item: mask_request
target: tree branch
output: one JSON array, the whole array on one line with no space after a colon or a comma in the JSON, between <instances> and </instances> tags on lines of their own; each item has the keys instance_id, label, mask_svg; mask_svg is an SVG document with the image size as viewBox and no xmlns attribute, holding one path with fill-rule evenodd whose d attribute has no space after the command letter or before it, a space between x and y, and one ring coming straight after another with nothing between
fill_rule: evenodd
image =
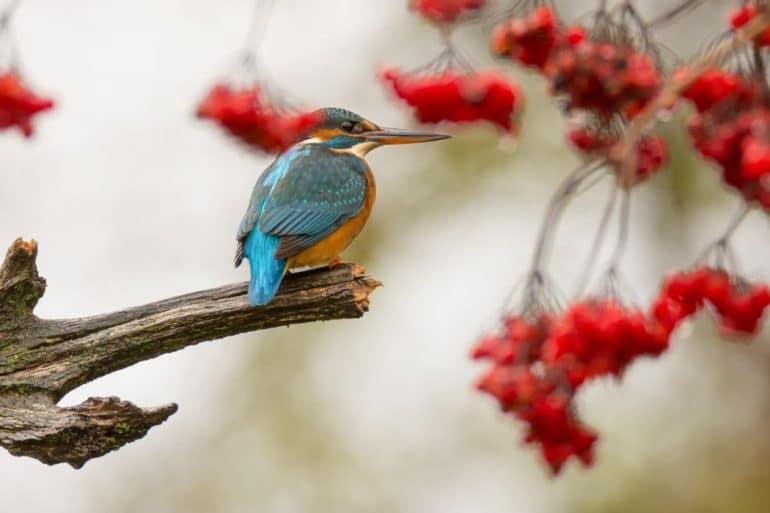
<instances>
[{"instance_id":1,"label":"tree branch","mask_svg":"<svg viewBox=\"0 0 770 513\"><path fill-rule=\"evenodd\" d=\"M107 453L144 436L150 428L163 422L176 411L176 405L142 409L117 399L90 399L77 407L61 408L55 405L66 393L87 382L137 363L202 342L251 331L308 322L361 317L368 309L368 295L381 284L366 275L363 268L354 264L344 264L334 268L287 276L276 297L268 306L253 308L246 299L247 285L242 283L189 294L109 314L79 319L43 320L33 314L34 307L45 291L45 280L38 275L36 265L37 243L18 240L12 245L0 270L0 444L13 454L30 456L49 464L66 462L77 468L89 460Z\"/></svg>"}]
</instances>

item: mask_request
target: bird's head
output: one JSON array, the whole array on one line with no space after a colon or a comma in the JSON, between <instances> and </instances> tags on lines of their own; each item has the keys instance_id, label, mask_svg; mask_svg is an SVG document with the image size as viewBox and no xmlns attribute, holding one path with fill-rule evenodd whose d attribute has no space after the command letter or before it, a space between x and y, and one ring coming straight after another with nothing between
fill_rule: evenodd
<instances>
[{"instance_id":1,"label":"bird's head","mask_svg":"<svg viewBox=\"0 0 770 513\"><path fill-rule=\"evenodd\" d=\"M384 128L350 111L339 108L325 108L317 111L319 122L309 131L304 143L311 143L322 144L338 151L350 152L362 157L372 150L383 145L406 144L436 141L446 139L452 136L439 133L388 128Z\"/></svg>"}]
</instances>

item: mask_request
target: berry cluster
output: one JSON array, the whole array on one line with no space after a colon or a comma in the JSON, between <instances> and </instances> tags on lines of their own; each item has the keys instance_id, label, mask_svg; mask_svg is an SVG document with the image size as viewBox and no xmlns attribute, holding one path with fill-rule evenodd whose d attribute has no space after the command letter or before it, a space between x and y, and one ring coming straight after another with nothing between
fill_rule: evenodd
<instances>
[{"instance_id":1,"label":"berry cluster","mask_svg":"<svg viewBox=\"0 0 770 513\"><path fill-rule=\"evenodd\" d=\"M47 98L41 97L25 86L21 78L17 73L11 71L0 74L0 130L17 127L26 137L30 137L33 133L32 118L39 113L53 108L54 102Z\"/></svg>"},{"instance_id":2,"label":"berry cluster","mask_svg":"<svg viewBox=\"0 0 770 513\"><path fill-rule=\"evenodd\" d=\"M486 4L486 0L411 0L410 7L435 23L444 24L451 24L458 20L461 16L475 12L483 8Z\"/></svg>"},{"instance_id":3,"label":"berry cluster","mask_svg":"<svg viewBox=\"0 0 770 513\"><path fill-rule=\"evenodd\" d=\"M747 334L755 334L765 309L770 305L770 289L764 284L751 284L740 278L732 277L723 270L706 267L701 267L691 271L674 274L666 279L660 293L653 306L653 314L656 320L669 331L674 329L682 320L692 315L708 304L718 317L721 327L726 334L738 333Z\"/></svg>"},{"instance_id":4,"label":"berry cluster","mask_svg":"<svg viewBox=\"0 0 770 513\"><path fill-rule=\"evenodd\" d=\"M416 118L422 123L437 123L441 122L464 123L483 121L491 123L508 132L515 132L516 128L515 122L523 101L523 95L518 86L500 73L490 71L465 73L450 68L437 73L414 73L404 72L394 68L384 68L379 73L380 79L389 86L395 94L413 108Z\"/></svg>"},{"instance_id":5,"label":"berry cluster","mask_svg":"<svg viewBox=\"0 0 770 513\"><path fill-rule=\"evenodd\" d=\"M738 75L715 69L704 72L682 95L691 100L696 108L689 121L689 131L699 152L719 165L723 181L740 192L746 201L759 203L766 208L770 208L770 104L761 83L755 83Z\"/></svg>"},{"instance_id":6,"label":"berry cluster","mask_svg":"<svg viewBox=\"0 0 770 513\"><path fill-rule=\"evenodd\" d=\"M665 140L659 136L647 136L641 140L638 147L636 179L635 184L643 181L662 168L668 157L668 146ZM602 134L595 130L587 127L579 126L569 130L567 134L568 139L574 147L589 156L608 156L611 150L618 141L618 137L613 137Z\"/></svg>"},{"instance_id":7,"label":"berry cluster","mask_svg":"<svg viewBox=\"0 0 770 513\"><path fill-rule=\"evenodd\" d=\"M555 474L559 473L568 459L575 456L586 465L593 463L593 450L596 434L581 423L575 412L574 396L590 380L605 376L622 377L626 369L639 357L660 355L668 349L671 335L680 323L707 305L713 309L725 333L755 334L765 310L770 306L770 290L765 284L751 284L720 269L703 267L691 271L678 273L666 279L649 312L626 307L613 298L595 298L576 302L559 315L544 313L525 315L510 314L504 317L500 330L483 337L473 349L472 358L491 361L491 367L477 380L476 388L494 397L503 411L527 424L525 443L539 445L544 459Z\"/></svg>"},{"instance_id":8,"label":"berry cluster","mask_svg":"<svg viewBox=\"0 0 770 513\"><path fill-rule=\"evenodd\" d=\"M574 412L571 389L565 381L559 379L564 375L555 367L537 368L537 362L542 362L543 351L554 321L550 315L542 313L534 316L508 315L503 322L503 328L500 332L485 336L473 350L472 358L490 360L492 364L489 370L478 379L476 385L479 390L494 397L503 411L512 415L526 425L524 443L539 445L542 456L554 473L558 473L569 458L575 456L588 465L593 462L593 446L596 439L596 434L581 425Z\"/></svg>"},{"instance_id":9,"label":"berry cluster","mask_svg":"<svg viewBox=\"0 0 770 513\"><path fill-rule=\"evenodd\" d=\"M251 146L270 153L281 152L303 138L304 133L318 122L317 114L313 112L298 112L275 106L259 85L254 85L239 89L220 83L213 87L199 105L197 113L200 118L213 120L229 133Z\"/></svg>"},{"instance_id":10,"label":"berry cluster","mask_svg":"<svg viewBox=\"0 0 770 513\"><path fill-rule=\"evenodd\" d=\"M524 308L503 318L500 328L477 343L471 356L492 363L476 383L478 389L496 399L502 410L526 424L525 442L539 446L543 457L555 474L573 457L590 466L597 435L577 415L574 398L583 385L602 376L622 377L627 368L639 357L660 355L668 349L673 331L686 319L705 308L714 314L724 334L755 334L770 303L770 287L748 282L716 265L679 273L667 278L650 308L631 308L618 301L616 274L628 237L630 187L657 172L667 160L668 146L661 137L646 134L637 145L635 180L619 179L617 187L625 189L620 212L620 232L604 294L575 302L561 312L537 286L527 285ZM491 40L492 52L539 71L549 81L551 93L565 98L568 114L578 110L580 124L567 132L569 142L590 159L567 178L552 200L537 247L531 273L541 283L552 233L568 201L596 181L588 180L602 171L602 162L611 162L618 173L617 149L627 125L662 91L663 76L650 27L630 1L610 9L600 8L589 31L562 23L552 8L542 2L518 2L516 16L495 27ZM698 151L720 165L724 182L740 191L746 200L770 208L770 90L766 79L767 59L764 47L770 47L770 29L766 29L733 65L743 70L747 62L754 63L742 74L709 68L687 87L683 95L697 107L688 125ZM746 1L731 15L732 28L741 28L767 7L767 0ZM597 233L595 256L616 208L612 195ZM712 249L722 262L729 238L745 216L746 211ZM681 14L681 6L659 20Z\"/></svg>"},{"instance_id":11,"label":"berry cluster","mask_svg":"<svg viewBox=\"0 0 770 513\"><path fill-rule=\"evenodd\" d=\"M648 55L629 47L619 46L612 43L585 40L574 46L564 45L557 48L547 63L544 72L551 82L551 87L554 94L565 95L568 100L568 107L589 111L600 116L610 116L617 113L621 113L628 117L632 117L646 105L658 92L661 86L661 75L653 59Z\"/></svg>"},{"instance_id":12,"label":"berry cluster","mask_svg":"<svg viewBox=\"0 0 770 513\"><path fill-rule=\"evenodd\" d=\"M570 108L582 109L604 117L619 113L632 117L659 91L661 84L661 74L651 56L630 47L607 41L588 40L584 27L578 26L563 29L552 7L542 6L530 12L527 16L511 18L496 27L493 33L491 45L493 53L502 56L509 56L520 63L541 70L550 81L552 93L566 96Z\"/></svg>"},{"instance_id":13,"label":"berry cluster","mask_svg":"<svg viewBox=\"0 0 770 513\"><path fill-rule=\"evenodd\" d=\"M625 307L613 299L592 299L575 303L558 318L544 346L542 358L547 365L560 367L564 372L571 386L576 389L589 379L607 375L621 376L627 367L638 357L644 355L658 355L667 349L669 333L655 322L650 321L642 311Z\"/></svg>"},{"instance_id":14,"label":"berry cluster","mask_svg":"<svg viewBox=\"0 0 770 513\"><path fill-rule=\"evenodd\" d=\"M486 336L474 349L473 357L477 359L492 359L493 367L476 382L478 389L496 398L504 411L511 412L528 426L525 442L540 445L542 455L554 473L558 473L569 458L575 456L588 466L593 462L593 448L597 434L581 424L574 411L574 396L582 385L591 378L608 375L620 376L633 360L642 355L658 355L668 347L668 333L656 323L650 321L642 312L626 308L613 300L590 300L576 303L560 316L541 314L533 324L518 316L510 316L505 319L503 333Z\"/></svg>"},{"instance_id":15,"label":"berry cluster","mask_svg":"<svg viewBox=\"0 0 770 513\"><path fill-rule=\"evenodd\" d=\"M492 37L491 47L494 54L500 56L508 56L523 65L543 70L556 47L561 45L576 46L585 39L585 33L582 27L573 27L564 31L560 29L558 19L553 9L547 6L541 6L532 11L528 16L512 18L503 22L495 27Z\"/></svg>"}]
</instances>

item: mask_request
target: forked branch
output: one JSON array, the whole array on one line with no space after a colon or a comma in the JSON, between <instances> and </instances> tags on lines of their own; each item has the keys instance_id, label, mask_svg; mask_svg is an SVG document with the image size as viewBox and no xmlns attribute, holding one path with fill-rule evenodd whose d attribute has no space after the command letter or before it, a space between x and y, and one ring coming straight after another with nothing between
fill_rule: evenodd
<instances>
[{"instance_id":1,"label":"forked branch","mask_svg":"<svg viewBox=\"0 0 770 513\"><path fill-rule=\"evenodd\" d=\"M352 264L287 277L274 301L265 307L251 308L246 299L246 283L227 286L177 297L109 314L79 319L44 320L34 316L33 309L45 291L45 280L38 275L36 264L37 244L19 239L12 245L0 270L0 445L15 455L32 457L49 464L68 463L77 468L89 460L107 453L144 436L149 429L165 421L178 408L173 404L156 408L142 409L116 398L90 399L77 407L62 408L55 405L66 393L87 382L137 363L202 342L256 330L307 322L361 317L368 309L370 293L381 284L366 275L362 267Z\"/></svg>"}]
</instances>

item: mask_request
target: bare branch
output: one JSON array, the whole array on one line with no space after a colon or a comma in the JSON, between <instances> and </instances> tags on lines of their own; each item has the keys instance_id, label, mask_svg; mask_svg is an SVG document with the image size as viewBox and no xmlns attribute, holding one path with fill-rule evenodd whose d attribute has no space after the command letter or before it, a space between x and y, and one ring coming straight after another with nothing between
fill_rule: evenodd
<instances>
[{"instance_id":1,"label":"bare branch","mask_svg":"<svg viewBox=\"0 0 770 513\"><path fill-rule=\"evenodd\" d=\"M149 428L163 421L177 409L175 405L152 409L142 409L116 399L94 399L74 408L58 408L55 403L64 395L82 384L137 363L199 343L250 331L307 322L360 317L368 310L368 296L380 283L366 275L364 269L354 264L342 264L330 270L320 270L286 277L275 299L267 306L254 308L248 304L246 283L227 286L177 297L109 314L86 318L61 320L42 320L33 315L32 310L45 289L45 280L38 276L35 261L38 245L18 239L10 249L0 272L0 445L17 455L29 455L47 463L66 462L76 466L143 436Z\"/></svg>"}]
</instances>

